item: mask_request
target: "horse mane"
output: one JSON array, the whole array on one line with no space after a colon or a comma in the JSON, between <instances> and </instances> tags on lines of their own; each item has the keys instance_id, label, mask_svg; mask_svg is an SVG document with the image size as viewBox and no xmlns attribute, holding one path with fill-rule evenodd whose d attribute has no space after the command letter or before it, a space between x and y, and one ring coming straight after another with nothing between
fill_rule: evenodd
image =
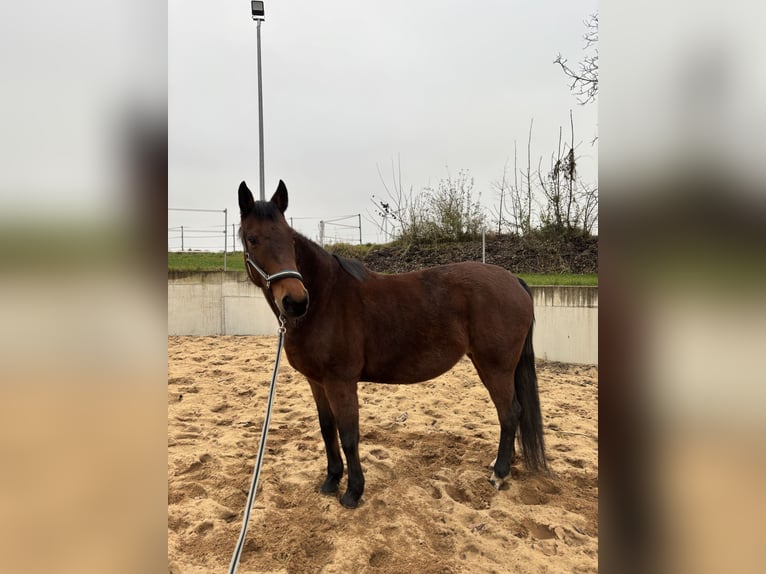
<instances>
[{"instance_id":1,"label":"horse mane","mask_svg":"<svg viewBox=\"0 0 766 574\"><path fill-rule=\"evenodd\" d=\"M364 281L370 278L370 272L360 261L353 259L349 259L333 254L333 256L337 261L345 272L358 281Z\"/></svg>"},{"instance_id":2,"label":"horse mane","mask_svg":"<svg viewBox=\"0 0 766 574\"><path fill-rule=\"evenodd\" d=\"M335 254L331 254L326 250L315 242L298 232L294 232L294 236L296 240L303 248L314 252L318 257L327 258L333 258L340 266L344 272L356 280L362 282L372 277L371 273L360 261L339 256Z\"/></svg>"}]
</instances>

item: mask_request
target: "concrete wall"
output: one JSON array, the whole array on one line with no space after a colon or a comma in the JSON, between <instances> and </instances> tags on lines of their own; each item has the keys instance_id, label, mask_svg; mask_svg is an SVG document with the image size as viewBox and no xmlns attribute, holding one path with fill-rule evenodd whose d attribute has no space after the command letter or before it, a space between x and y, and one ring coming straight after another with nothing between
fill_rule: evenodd
<instances>
[{"instance_id":1,"label":"concrete wall","mask_svg":"<svg viewBox=\"0 0 766 574\"><path fill-rule=\"evenodd\" d=\"M261 291L250 282L245 272L190 273L176 272L168 275L168 334L173 335L270 335L276 333L277 322Z\"/></svg>"},{"instance_id":2,"label":"concrete wall","mask_svg":"<svg viewBox=\"0 0 766 574\"><path fill-rule=\"evenodd\" d=\"M251 284L245 272L193 273L175 272L168 275L168 335L272 335L276 333L277 323L261 291ZM598 364L598 289L594 287L532 287L535 301L536 324L534 335L535 356L546 360L570 363Z\"/></svg>"},{"instance_id":3,"label":"concrete wall","mask_svg":"<svg viewBox=\"0 0 766 574\"><path fill-rule=\"evenodd\" d=\"M598 364L598 287L554 287L531 287L534 297L536 321L533 340L536 356L542 359L567 363Z\"/></svg>"}]
</instances>

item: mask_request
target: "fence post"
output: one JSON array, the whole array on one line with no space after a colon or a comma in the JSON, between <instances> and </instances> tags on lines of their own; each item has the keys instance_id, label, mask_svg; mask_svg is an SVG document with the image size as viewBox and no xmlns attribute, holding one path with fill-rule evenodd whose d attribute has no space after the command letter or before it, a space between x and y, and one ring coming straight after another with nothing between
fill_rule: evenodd
<instances>
[{"instance_id":1,"label":"fence post","mask_svg":"<svg viewBox=\"0 0 766 574\"><path fill-rule=\"evenodd\" d=\"M359 232L359 244L362 245L362 239L361 220L361 214L358 214Z\"/></svg>"},{"instance_id":2,"label":"fence post","mask_svg":"<svg viewBox=\"0 0 766 574\"><path fill-rule=\"evenodd\" d=\"M228 242L226 229L227 225L227 209L219 210L221 209L208 209L186 208L174 208L168 207L168 211L193 212L219 213L223 211L224 215L224 226L223 230L224 236L224 269L226 269L226 256L228 249ZM181 250L185 251L184 232L183 225L181 225ZM199 230L192 229L192 234ZM207 238L215 236L206 236ZM234 248L234 241L233 246Z\"/></svg>"},{"instance_id":3,"label":"fence post","mask_svg":"<svg viewBox=\"0 0 766 574\"><path fill-rule=\"evenodd\" d=\"M324 247L325 224L323 220L320 220L319 226L320 228L320 247Z\"/></svg>"}]
</instances>

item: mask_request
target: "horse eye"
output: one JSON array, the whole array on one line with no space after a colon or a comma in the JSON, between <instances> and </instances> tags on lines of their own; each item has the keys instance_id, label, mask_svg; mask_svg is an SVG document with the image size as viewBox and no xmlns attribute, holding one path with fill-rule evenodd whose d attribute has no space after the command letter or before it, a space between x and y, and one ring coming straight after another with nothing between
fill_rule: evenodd
<instances>
[{"instance_id":1,"label":"horse eye","mask_svg":"<svg viewBox=\"0 0 766 574\"><path fill-rule=\"evenodd\" d=\"M254 236L248 236L247 239L248 243L252 246L254 246L258 244L258 238Z\"/></svg>"}]
</instances>

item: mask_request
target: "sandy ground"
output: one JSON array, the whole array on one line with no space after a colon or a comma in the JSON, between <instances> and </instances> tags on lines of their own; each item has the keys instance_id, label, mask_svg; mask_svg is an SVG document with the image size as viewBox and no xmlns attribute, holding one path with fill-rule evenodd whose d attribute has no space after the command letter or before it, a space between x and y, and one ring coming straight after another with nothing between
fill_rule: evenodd
<instances>
[{"instance_id":1,"label":"sandy ground","mask_svg":"<svg viewBox=\"0 0 766 574\"><path fill-rule=\"evenodd\" d=\"M239 572L322 573L374 572L395 574L485 572L553 573L596 572L598 568L598 479L597 368L546 363L537 363L550 475L529 474L520 460L512 468L511 480L498 492L489 485L487 465L495 458L499 429L494 407L467 358L438 379L412 386L360 385L360 454L367 486L359 509L343 509L336 499L317 492L325 474L326 459L309 385L283 358L264 463ZM238 534L262 425L276 346L276 337L170 337L168 344L168 559L170 573L226 572Z\"/></svg>"}]
</instances>

